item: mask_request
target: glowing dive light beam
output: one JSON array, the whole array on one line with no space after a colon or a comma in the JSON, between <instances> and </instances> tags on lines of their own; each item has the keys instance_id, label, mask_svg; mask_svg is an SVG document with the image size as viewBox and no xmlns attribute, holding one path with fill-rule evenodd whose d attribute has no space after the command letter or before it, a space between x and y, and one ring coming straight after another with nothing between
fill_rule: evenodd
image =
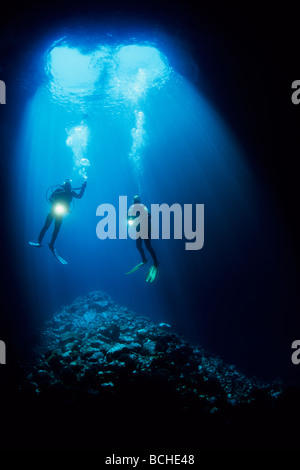
<instances>
[{"instance_id":1,"label":"glowing dive light beam","mask_svg":"<svg viewBox=\"0 0 300 470\"><path fill-rule=\"evenodd\" d=\"M64 205L60 204L56 204L54 207L54 211L56 215L62 215L66 213L67 211L66 207Z\"/></svg>"}]
</instances>

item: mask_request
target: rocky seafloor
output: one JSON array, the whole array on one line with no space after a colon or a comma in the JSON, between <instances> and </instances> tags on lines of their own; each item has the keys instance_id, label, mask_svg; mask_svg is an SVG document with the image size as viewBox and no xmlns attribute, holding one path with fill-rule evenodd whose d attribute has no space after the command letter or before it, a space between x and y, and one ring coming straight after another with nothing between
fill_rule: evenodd
<instances>
[{"instance_id":1,"label":"rocky seafloor","mask_svg":"<svg viewBox=\"0 0 300 470\"><path fill-rule=\"evenodd\" d=\"M280 436L292 413L295 401L291 388L287 391L278 383L269 384L255 378L246 377L235 366L225 364L221 359L186 341L172 330L171 326L165 323L157 324L146 317L138 315L127 308L116 304L108 295L100 291L94 291L85 296L77 298L71 305L64 307L41 327L38 340L33 351L20 361L20 378L15 395L16 409L21 423L15 431L23 443L24 449L57 450L164 450L237 450L250 449L265 450L279 447L282 442Z\"/></svg>"}]
</instances>

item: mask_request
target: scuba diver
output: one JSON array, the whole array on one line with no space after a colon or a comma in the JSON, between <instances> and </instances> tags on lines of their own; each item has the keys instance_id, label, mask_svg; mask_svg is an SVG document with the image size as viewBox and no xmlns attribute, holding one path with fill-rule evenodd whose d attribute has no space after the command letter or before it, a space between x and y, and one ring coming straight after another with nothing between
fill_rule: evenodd
<instances>
[{"instance_id":1,"label":"scuba diver","mask_svg":"<svg viewBox=\"0 0 300 470\"><path fill-rule=\"evenodd\" d=\"M42 247L42 241L46 232L49 228L54 218L55 221L54 229L51 241L50 240L49 247L50 249L59 261L63 264L68 264L58 253L54 246L55 242L61 226L64 214L70 211L70 205L73 199L74 198L81 199L85 191L86 186L87 184L85 180L81 187L72 189L71 180L66 180L63 184L59 185L59 187L53 191L51 195L48 200L51 205L51 209L46 218L45 223L39 235L38 239L38 243L30 242L28 243L32 246L38 247ZM81 189L78 195L74 190Z\"/></svg>"},{"instance_id":2,"label":"scuba diver","mask_svg":"<svg viewBox=\"0 0 300 470\"><path fill-rule=\"evenodd\" d=\"M142 262L140 263L127 273L125 274L130 274L138 269L142 266L147 263L147 261L143 247L143 240L145 245L153 260L153 264L149 270L146 278L146 282L153 282L156 278L158 266L159 265L156 254L151 244L151 214L145 205L141 204L140 197L136 195L133 199L132 204L128 211L128 223L132 224L134 220L139 216L136 215L136 211L135 204L141 205L141 208L147 212L148 222L148 232L146 237L140 236L136 237L136 246L142 258Z\"/></svg>"}]
</instances>

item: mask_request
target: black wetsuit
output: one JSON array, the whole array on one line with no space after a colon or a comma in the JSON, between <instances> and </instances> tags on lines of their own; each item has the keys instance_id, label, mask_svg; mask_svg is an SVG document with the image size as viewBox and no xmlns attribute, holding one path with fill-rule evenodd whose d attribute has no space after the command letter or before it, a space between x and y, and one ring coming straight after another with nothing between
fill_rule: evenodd
<instances>
[{"instance_id":1,"label":"black wetsuit","mask_svg":"<svg viewBox=\"0 0 300 470\"><path fill-rule=\"evenodd\" d=\"M136 239L136 246L142 258L142 262L146 262L146 259L144 250L142 246L142 242L144 241L147 249L151 255L155 266L158 266L158 262L156 254L151 244L151 215L148 211L148 237L147 239L143 239L140 237Z\"/></svg>"},{"instance_id":2,"label":"black wetsuit","mask_svg":"<svg viewBox=\"0 0 300 470\"><path fill-rule=\"evenodd\" d=\"M68 212L73 198L81 199L84 193L86 185L83 185L81 188L79 195L73 191L66 191L62 188L54 191L50 198L50 202L52 203L51 209L48 215L47 215L45 223L39 235L38 241L40 245L46 232L49 228L54 218L55 220L55 224L53 233L51 241L49 245L53 247L60 229L62 222L63 218L63 214L55 214L55 204L62 204L66 208L66 212Z\"/></svg>"}]
</instances>

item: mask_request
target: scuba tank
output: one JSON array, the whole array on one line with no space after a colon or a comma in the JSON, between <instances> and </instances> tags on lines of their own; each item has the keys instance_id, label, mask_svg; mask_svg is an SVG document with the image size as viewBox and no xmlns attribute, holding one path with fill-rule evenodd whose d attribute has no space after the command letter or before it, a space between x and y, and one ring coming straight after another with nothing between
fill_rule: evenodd
<instances>
[{"instance_id":1,"label":"scuba tank","mask_svg":"<svg viewBox=\"0 0 300 470\"><path fill-rule=\"evenodd\" d=\"M63 193L64 193L64 189L63 187L64 183L61 184L56 184L49 187L46 192L46 199L48 204L51 205L52 205L51 198L55 191L58 196L60 192ZM69 211L70 213L72 212L76 209L75 208L74 198L72 198L72 203L71 201L72 206L72 210L71 207ZM82 188L80 187L76 188L71 188L74 190L78 190ZM65 180L68 181L70 180Z\"/></svg>"}]
</instances>

